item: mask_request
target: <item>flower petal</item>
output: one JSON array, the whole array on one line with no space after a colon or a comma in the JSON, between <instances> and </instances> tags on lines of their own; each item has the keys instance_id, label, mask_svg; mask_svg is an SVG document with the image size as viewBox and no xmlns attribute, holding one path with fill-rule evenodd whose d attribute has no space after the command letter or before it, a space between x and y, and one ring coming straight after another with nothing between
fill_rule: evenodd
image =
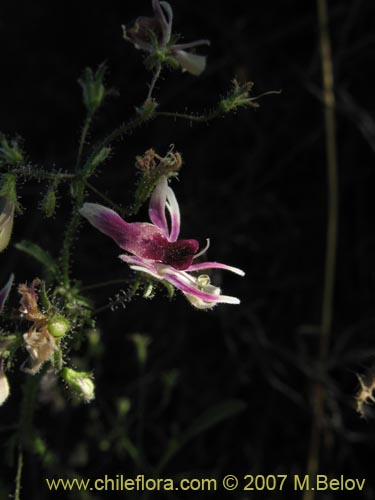
<instances>
[{"instance_id":1,"label":"flower petal","mask_svg":"<svg viewBox=\"0 0 375 500\"><path fill-rule=\"evenodd\" d=\"M127 255L120 255L119 258L126 263L127 263L132 270L143 272L149 274L155 278L160 280L160 276L155 268L151 262L148 262L144 259L138 257Z\"/></svg>"},{"instance_id":2,"label":"flower petal","mask_svg":"<svg viewBox=\"0 0 375 500\"><path fill-rule=\"evenodd\" d=\"M149 52L152 52L154 49L151 38L150 34L154 33L156 38L161 37L161 29L160 25L157 20L153 17L138 17L135 22L134 26L128 29L123 25L123 37L128 41L133 44L135 48Z\"/></svg>"},{"instance_id":3,"label":"flower petal","mask_svg":"<svg viewBox=\"0 0 375 500\"><path fill-rule=\"evenodd\" d=\"M171 228L169 238L170 242L175 242L178 238L180 231L180 213L179 206L177 200L173 191L170 187L167 187L167 201L166 206L170 215L171 223Z\"/></svg>"},{"instance_id":4,"label":"flower petal","mask_svg":"<svg viewBox=\"0 0 375 500\"><path fill-rule=\"evenodd\" d=\"M180 44L174 44L172 48L174 50L184 50L196 47L198 46L207 45L209 46L211 43L209 40L205 39L202 39L192 42Z\"/></svg>"},{"instance_id":5,"label":"flower petal","mask_svg":"<svg viewBox=\"0 0 375 500\"><path fill-rule=\"evenodd\" d=\"M150 199L149 208L149 216L152 223L161 229L163 233L171 242L175 242L178 238L180 230L180 212L178 202L172 189L168 185L168 181L166 176L163 176L155 188ZM171 228L169 231L168 222L166 216L166 208L170 216L170 224Z\"/></svg>"},{"instance_id":6,"label":"flower petal","mask_svg":"<svg viewBox=\"0 0 375 500\"><path fill-rule=\"evenodd\" d=\"M216 304L220 302L223 303L227 303L236 305L240 304L240 300L234 297L224 296L220 296L218 301L216 302L206 302L200 299L195 296L185 293L184 294L184 295L187 299L195 308L203 310L212 309Z\"/></svg>"},{"instance_id":7,"label":"flower petal","mask_svg":"<svg viewBox=\"0 0 375 500\"><path fill-rule=\"evenodd\" d=\"M6 401L8 397L10 392L9 385L7 378L3 370L2 365L2 361L0 358L0 406Z\"/></svg>"},{"instance_id":8,"label":"flower petal","mask_svg":"<svg viewBox=\"0 0 375 500\"><path fill-rule=\"evenodd\" d=\"M6 284L0 291L0 314L2 311L9 294L11 287L13 283L14 278L14 274L11 274Z\"/></svg>"},{"instance_id":9,"label":"flower petal","mask_svg":"<svg viewBox=\"0 0 375 500\"><path fill-rule=\"evenodd\" d=\"M150 199L149 208L149 216L152 223L161 229L166 237L169 237L169 233L168 226L165 213L166 203L167 198L168 184L167 177L163 176L155 188Z\"/></svg>"},{"instance_id":10,"label":"flower petal","mask_svg":"<svg viewBox=\"0 0 375 500\"><path fill-rule=\"evenodd\" d=\"M168 2L164 1L160 2L160 3L167 15L167 26L165 30L164 31L165 40L163 40L164 44L167 45L171 39L172 31L173 15L173 11L171 6Z\"/></svg>"},{"instance_id":11,"label":"flower petal","mask_svg":"<svg viewBox=\"0 0 375 500\"><path fill-rule=\"evenodd\" d=\"M171 19L167 20L164 13L159 0L152 0L152 6L154 11L155 17L161 27L162 33L161 47L165 47L169 43L171 34L171 27L170 25ZM162 3L167 3L166 1ZM169 6L169 7L171 11L171 7Z\"/></svg>"},{"instance_id":12,"label":"flower petal","mask_svg":"<svg viewBox=\"0 0 375 500\"><path fill-rule=\"evenodd\" d=\"M183 50L173 50L173 56L184 70L192 74L192 75L199 76L204 70L206 66L206 56L199 55L190 53Z\"/></svg>"},{"instance_id":13,"label":"flower petal","mask_svg":"<svg viewBox=\"0 0 375 500\"><path fill-rule=\"evenodd\" d=\"M187 273L183 273L169 269L167 267L162 270L162 274L163 278L167 280L183 292L206 302L212 302L216 303L220 301L221 298L228 298L219 295L220 291L217 287L213 287L216 293L208 293L204 291L199 289L197 284L193 284L189 278L193 277L183 275Z\"/></svg>"},{"instance_id":14,"label":"flower petal","mask_svg":"<svg viewBox=\"0 0 375 500\"><path fill-rule=\"evenodd\" d=\"M238 268L226 265L221 263L215 262L205 262L197 264L193 264L186 270L190 272L197 271L207 269L214 269L214 268L226 270L232 272L241 276L245 276L245 272Z\"/></svg>"},{"instance_id":15,"label":"flower petal","mask_svg":"<svg viewBox=\"0 0 375 500\"><path fill-rule=\"evenodd\" d=\"M168 242L158 227L152 224L146 223L127 223L114 211L99 204L85 203L80 210L81 215L88 219L89 222L97 229L114 240L123 249L138 256L158 260L162 260L164 253L164 247Z\"/></svg>"}]
</instances>

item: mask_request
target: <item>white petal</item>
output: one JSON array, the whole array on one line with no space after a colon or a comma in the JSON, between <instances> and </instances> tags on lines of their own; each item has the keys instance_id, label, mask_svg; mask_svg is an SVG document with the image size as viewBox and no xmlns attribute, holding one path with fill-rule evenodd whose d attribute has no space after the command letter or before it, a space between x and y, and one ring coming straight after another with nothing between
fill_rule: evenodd
<instances>
[{"instance_id":1,"label":"white petal","mask_svg":"<svg viewBox=\"0 0 375 500\"><path fill-rule=\"evenodd\" d=\"M0 406L6 401L10 393L10 390L8 380L6 376L3 371L2 369L0 372Z\"/></svg>"}]
</instances>

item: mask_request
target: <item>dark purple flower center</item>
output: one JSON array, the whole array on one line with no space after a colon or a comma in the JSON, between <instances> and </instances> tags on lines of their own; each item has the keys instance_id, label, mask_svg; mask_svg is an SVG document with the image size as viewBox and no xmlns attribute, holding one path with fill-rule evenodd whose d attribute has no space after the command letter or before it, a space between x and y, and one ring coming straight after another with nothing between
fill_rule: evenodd
<instances>
[{"instance_id":1,"label":"dark purple flower center","mask_svg":"<svg viewBox=\"0 0 375 500\"><path fill-rule=\"evenodd\" d=\"M187 269L192 263L194 256L197 252L200 244L197 241L192 239L188 240L179 240L175 242L169 242L167 239L160 235L155 235L151 240L147 240L147 250L143 255L145 258L152 259L171 266L179 270Z\"/></svg>"}]
</instances>

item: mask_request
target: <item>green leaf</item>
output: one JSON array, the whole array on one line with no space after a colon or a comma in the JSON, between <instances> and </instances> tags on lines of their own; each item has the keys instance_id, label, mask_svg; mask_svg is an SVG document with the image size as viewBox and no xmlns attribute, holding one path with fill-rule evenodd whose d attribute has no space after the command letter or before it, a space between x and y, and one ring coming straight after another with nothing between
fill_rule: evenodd
<instances>
[{"instance_id":1,"label":"green leaf","mask_svg":"<svg viewBox=\"0 0 375 500\"><path fill-rule=\"evenodd\" d=\"M24 240L14 245L17 249L24 252L32 257L43 265L49 273L50 273L54 276L57 276L59 272L58 267L54 259L50 255L49 253L44 250L38 245L32 242Z\"/></svg>"},{"instance_id":2,"label":"green leaf","mask_svg":"<svg viewBox=\"0 0 375 500\"><path fill-rule=\"evenodd\" d=\"M161 459L157 469L157 474L159 474L172 457L184 446L195 437L223 421L238 414L245 409L247 405L243 401L234 399L225 401L215 406L211 407L194 420L190 426L186 430L182 432L180 436L171 440L167 449Z\"/></svg>"}]
</instances>

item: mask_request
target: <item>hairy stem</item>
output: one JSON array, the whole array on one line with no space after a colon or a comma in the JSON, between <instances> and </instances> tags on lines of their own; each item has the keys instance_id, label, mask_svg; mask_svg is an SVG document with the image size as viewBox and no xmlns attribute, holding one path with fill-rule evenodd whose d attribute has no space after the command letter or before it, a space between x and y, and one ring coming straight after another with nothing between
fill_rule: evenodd
<instances>
[{"instance_id":1,"label":"hairy stem","mask_svg":"<svg viewBox=\"0 0 375 500\"><path fill-rule=\"evenodd\" d=\"M65 233L61 255L61 268L62 280L65 286L68 287L70 283L70 259L75 233L79 225L80 219L80 215L75 206L74 205L72 212L71 218L69 222Z\"/></svg>"},{"instance_id":2,"label":"hairy stem","mask_svg":"<svg viewBox=\"0 0 375 500\"><path fill-rule=\"evenodd\" d=\"M317 0L323 84L324 90L325 138L326 144L328 192L328 213L326 243L325 267L319 350L319 363L324 377L325 372L332 326L333 305L337 243L338 211L338 177L336 137L334 85L330 39L328 25L328 14L326 0ZM322 382L316 383L313 392L314 415L312 424L310 445L307 468L307 473L312 477L317 474L319 467L320 445L323 426L326 392L323 378ZM314 500L314 491L309 490L304 493L303 500Z\"/></svg>"},{"instance_id":3,"label":"hairy stem","mask_svg":"<svg viewBox=\"0 0 375 500\"><path fill-rule=\"evenodd\" d=\"M155 86L160 76L162 68L161 64L159 64L154 72L152 80L149 86L149 90L148 92L147 99L145 100L151 99Z\"/></svg>"},{"instance_id":4,"label":"hairy stem","mask_svg":"<svg viewBox=\"0 0 375 500\"><path fill-rule=\"evenodd\" d=\"M193 122L198 122L203 123L208 122L223 115L224 111L218 107L211 111L206 114L197 115L173 112L155 112L156 117L168 117L176 119L182 119Z\"/></svg>"},{"instance_id":5,"label":"hairy stem","mask_svg":"<svg viewBox=\"0 0 375 500\"><path fill-rule=\"evenodd\" d=\"M76 162L75 169L76 173L79 169L84 148L89 130L92 120L92 115L88 114L85 120L80 139L77 157Z\"/></svg>"},{"instance_id":6,"label":"hairy stem","mask_svg":"<svg viewBox=\"0 0 375 500\"><path fill-rule=\"evenodd\" d=\"M121 139L125 135L129 133L136 128L155 116L155 113L150 116L144 113L140 112L131 120L122 124L95 146L92 151L82 168L83 174L87 168L91 165L92 161L95 157L103 148L108 146L115 141Z\"/></svg>"}]
</instances>

